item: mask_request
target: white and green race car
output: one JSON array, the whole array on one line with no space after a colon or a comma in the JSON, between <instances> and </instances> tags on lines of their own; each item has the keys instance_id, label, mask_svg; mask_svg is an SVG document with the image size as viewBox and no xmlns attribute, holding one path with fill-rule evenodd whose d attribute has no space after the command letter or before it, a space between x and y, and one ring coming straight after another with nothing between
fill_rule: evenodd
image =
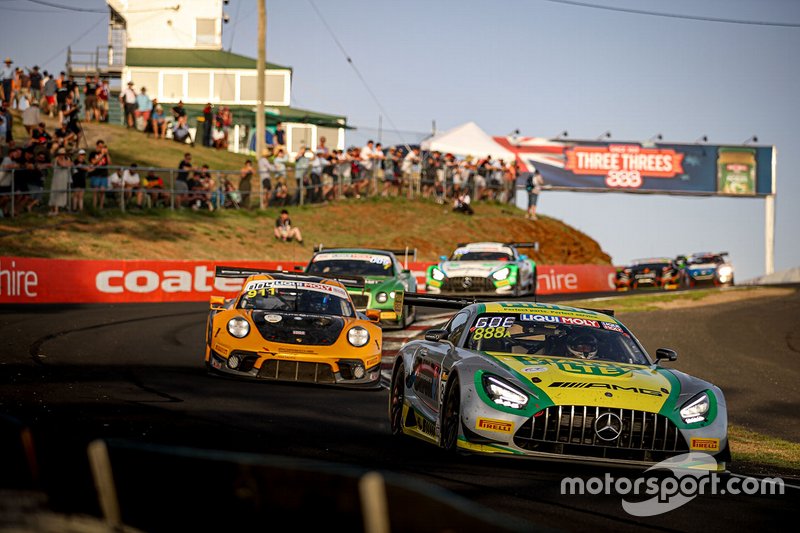
<instances>
[{"instance_id":1,"label":"white and green race car","mask_svg":"<svg viewBox=\"0 0 800 533\"><path fill-rule=\"evenodd\" d=\"M538 243L524 243L476 242L459 244L450 257L442 256L440 263L428 267L426 274L426 292L434 294L504 295L512 296L535 295L536 289L536 263L526 255L519 253L518 248L535 248Z\"/></svg>"}]
</instances>

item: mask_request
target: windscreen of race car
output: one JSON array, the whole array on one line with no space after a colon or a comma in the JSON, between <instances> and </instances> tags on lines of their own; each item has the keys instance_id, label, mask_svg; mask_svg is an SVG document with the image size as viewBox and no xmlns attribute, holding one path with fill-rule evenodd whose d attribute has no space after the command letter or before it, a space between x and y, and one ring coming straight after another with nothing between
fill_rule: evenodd
<instances>
[{"instance_id":1,"label":"windscreen of race car","mask_svg":"<svg viewBox=\"0 0 800 533\"><path fill-rule=\"evenodd\" d=\"M579 358L630 364L649 365L650 363L641 346L618 323L604 322L593 320L558 316L523 314L483 314L478 316L469 332L465 347L472 350L518 354L530 354Z\"/></svg>"},{"instance_id":2,"label":"windscreen of race car","mask_svg":"<svg viewBox=\"0 0 800 533\"><path fill-rule=\"evenodd\" d=\"M353 317L355 313L344 288L318 283L278 280L253 281L244 289L238 308L267 311L281 311L295 313L323 314L346 317Z\"/></svg>"},{"instance_id":3,"label":"windscreen of race car","mask_svg":"<svg viewBox=\"0 0 800 533\"><path fill-rule=\"evenodd\" d=\"M306 270L306 274L338 275L336 274L363 276L389 276L393 274L391 270L392 262L389 256L377 254L334 253L316 255Z\"/></svg>"},{"instance_id":4,"label":"windscreen of race car","mask_svg":"<svg viewBox=\"0 0 800 533\"><path fill-rule=\"evenodd\" d=\"M513 259L511 255L505 252L499 251L485 251L463 250L456 250L450 258L451 261L509 261Z\"/></svg>"}]
</instances>

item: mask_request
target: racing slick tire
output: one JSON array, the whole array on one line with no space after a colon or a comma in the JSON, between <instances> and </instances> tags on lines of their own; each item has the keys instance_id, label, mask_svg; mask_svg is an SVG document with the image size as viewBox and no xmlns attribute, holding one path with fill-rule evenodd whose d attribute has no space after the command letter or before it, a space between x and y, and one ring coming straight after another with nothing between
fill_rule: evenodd
<instances>
[{"instance_id":1,"label":"racing slick tire","mask_svg":"<svg viewBox=\"0 0 800 533\"><path fill-rule=\"evenodd\" d=\"M401 360L395 367L392 377L390 388L389 411L390 426L392 435L398 437L404 435L402 430L403 422L403 408L405 391L405 375L404 364Z\"/></svg>"},{"instance_id":2,"label":"racing slick tire","mask_svg":"<svg viewBox=\"0 0 800 533\"><path fill-rule=\"evenodd\" d=\"M448 385L445 402L442 411L442 424L440 445L447 453L454 453L457 448L457 444L460 427L460 389L458 376L454 375L448 382Z\"/></svg>"}]
</instances>

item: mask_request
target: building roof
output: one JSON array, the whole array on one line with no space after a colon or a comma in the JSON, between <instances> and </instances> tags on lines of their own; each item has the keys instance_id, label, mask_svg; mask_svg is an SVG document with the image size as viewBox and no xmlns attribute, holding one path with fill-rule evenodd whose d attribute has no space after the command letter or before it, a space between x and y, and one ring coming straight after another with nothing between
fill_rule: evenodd
<instances>
[{"instance_id":1,"label":"building roof","mask_svg":"<svg viewBox=\"0 0 800 533\"><path fill-rule=\"evenodd\" d=\"M355 129L347 125L345 116L334 115L286 106L269 106L265 107L265 125L270 126L285 122L312 124L323 127ZM247 123L255 126L255 105L231 105L219 104L215 106L215 111L220 107L228 107L237 123ZM199 104L183 104L190 116L197 116L202 114L202 109L206 106Z\"/></svg>"},{"instance_id":2,"label":"building roof","mask_svg":"<svg viewBox=\"0 0 800 533\"><path fill-rule=\"evenodd\" d=\"M256 69L256 59L221 50L171 49L143 48L127 48L126 55L126 67L159 67L192 68L235 69ZM266 69L278 69L291 70L291 68L267 62Z\"/></svg>"}]
</instances>

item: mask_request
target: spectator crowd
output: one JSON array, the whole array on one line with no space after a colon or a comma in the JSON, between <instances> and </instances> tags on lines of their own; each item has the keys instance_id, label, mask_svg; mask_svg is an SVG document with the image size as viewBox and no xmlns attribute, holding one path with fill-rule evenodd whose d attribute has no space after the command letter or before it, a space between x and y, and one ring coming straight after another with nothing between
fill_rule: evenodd
<instances>
[{"instance_id":1,"label":"spectator crowd","mask_svg":"<svg viewBox=\"0 0 800 533\"><path fill-rule=\"evenodd\" d=\"M81 84L61 71L57 76L37 68L14 68L12 58L6 58L0 72L2 105L0 112L0 216L47 209L50 214L88 209L104 209L107 205L136 208L159 206L212 210L223 208L278 207L381 195L431 198L442 204L450 201L454 212L473 214L472 201L497 201L514 204L518 170L516 162L477 156L457 157L452 153L422 152L418 146L401 145L386 147L370 139L363 147L331 148L323 135L314 149L302 144L293 153L288 149L283 123L265 134L266 148L254 162L248 159L238 171L211 171L208 166L193 164L191 152L187 152L174 171L154 169L140 171L137 165L116 166L105 143L99 139L90 150L81 122L108 122L110 92L107 81L88 75ZM188 125L188 114L182 101L165 111L163 106L131 81L118 97L125 125L158 139L169 138L195 146ZM228 144L228 131L233 121L230 109L209 104L203 109L198 132L200 144L225 150ZM20 118L28 138L17 143L12 132L15 116ZM55 119L56 127L49 132L43 120L45 116Z\"/></svg>"}]
</instances>

